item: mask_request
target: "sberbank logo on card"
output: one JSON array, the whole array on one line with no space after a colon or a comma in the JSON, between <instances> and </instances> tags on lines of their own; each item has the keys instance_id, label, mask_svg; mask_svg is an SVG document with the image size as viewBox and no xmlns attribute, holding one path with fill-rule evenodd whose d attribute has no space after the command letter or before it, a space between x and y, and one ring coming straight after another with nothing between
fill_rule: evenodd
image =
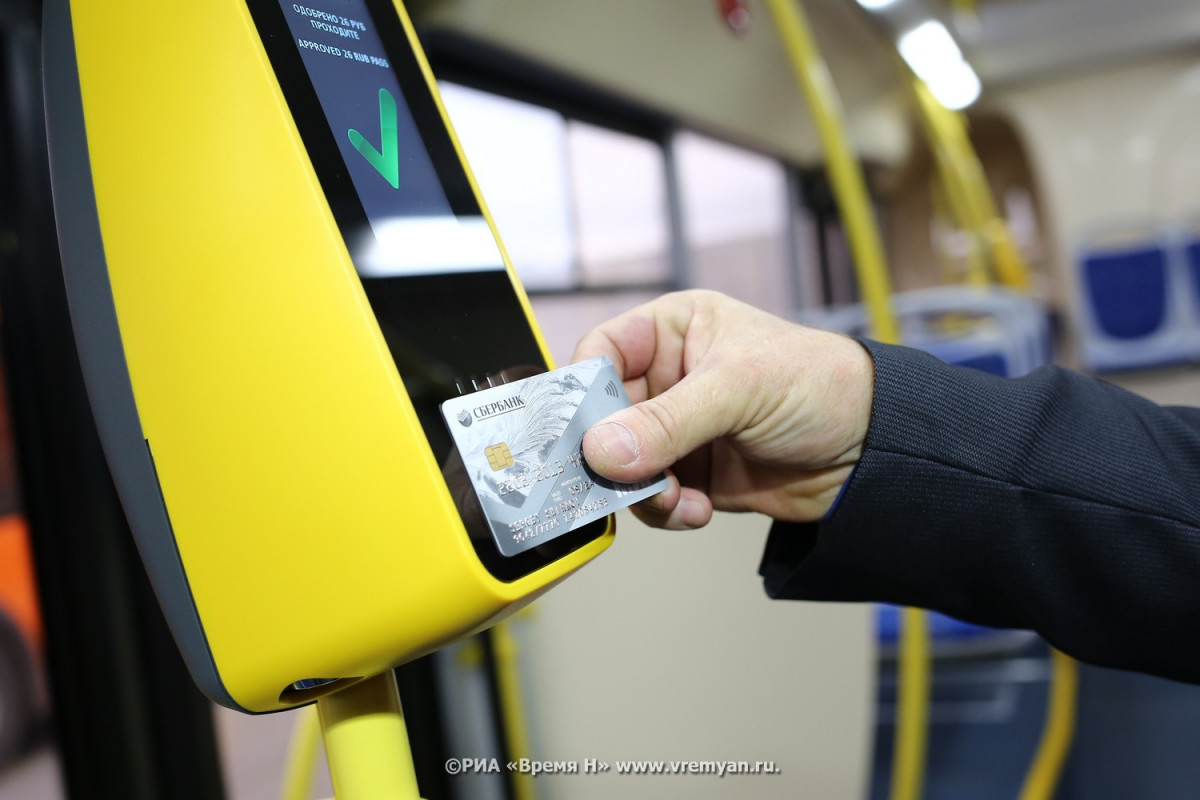
<instances>
[{"instance_id":1,"label":"sberbank logo on card","mask_svg":"<svg viewBox=\"0 0 1200 800\"><path fill-rule=\"evenodd\" d=\"M380 174L393 188L399 189L399 155L396 100L386 89L380 88L379 95L380 148L376 149L360 132L352 128L347 133L349 140L355 148Z\"/></svg>"}]
</instances>

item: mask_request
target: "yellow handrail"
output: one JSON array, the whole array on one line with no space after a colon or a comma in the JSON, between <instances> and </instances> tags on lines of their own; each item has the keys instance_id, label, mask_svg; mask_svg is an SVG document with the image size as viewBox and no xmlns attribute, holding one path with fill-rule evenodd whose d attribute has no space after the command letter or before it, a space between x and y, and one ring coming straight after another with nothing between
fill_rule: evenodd
<instances>
[{"instance_id":1,"label":"yellow handrail","mask_svg":"<svg viewBox=\"0 0 1200 800\"><path fill-rule=\"evenodd\" d=\"M294 715L294 724L285 767L285 779L281 794L282 800L310 800L313 788L318 750L321 740L318 714L315 706L306 706L297 710Z\"/></svg>"},{"instance_id":2,"label":"yellow handrail","mask_svg":"<svg viewBox=\"0 0 1200 800\"><path fill-rule=\"evenodd\" d=\"M820 138L831 183L846 230L862 295L868 310L873 336L883 342L896 343L899 339L899 328L890 302L891 288L882 246L860 165L850 148L841 114L841 107L826 66L814 42L806 17L795 0L766 0L806 99Z\"/></svg>"},{"instance_id":3,"label":"yellow handrail","mask_svg":"<svg viewBox=\"0 0 1200 800\"><path fill-rule=\"evenodd\" d=\"M518 644L509 621L503 621L493 627L491 631L496 673L496 680L505 733L507 740L509 757L517 760L530 757L531 753L522 694ZM533 775L522 772L513 773L513 787L515 800L535 800L536 794Z\"/></svg>"},{"instance_id":4,"label":"yellow handrail","mask_svg":"<svg viewBox=\"0 0 1200 800\"><path fill-rule=\"evenodd\" d=\"M1078 665L1073 659L1057 650L1052 650L1052 678L1048 690L1046 722L1034 761L1027 775L1019 796L1020 800L1052 800L1074 737L1078 688Z\"/></svg>"},{"instance_id":5,"label":"yellow handrail","mask_svg":"<svg viewBox=\"0 0 1200 800\"><path fill-rule=\"evenodd\" d=\"M831 182L846 229L856 272L875 338L888 343L899 343L899 328L891 303L891 287L879 234L859 162L851 151L841 115L841 109L828 70L816 46L805 15L795 0L766 0L814 120L823 150ZM898 721L892 787L892 800L917 800L923 788L929 683L931 669L927 617L924 611L905 609L899 644L902 688L898 706Z\"/></svg>"},{"instance_id":6,"label":"yellow handrail","mask_svg":"<svg viewBox=\"0 0 1200 800\"><path fill-rule=\"evenodd\" d=\"M923 128L933 156L937 174L953 218L959 229L968 236L967 271L967 284L980 287L985 286L991 282L984 250L985 243L980 233L980 218L977 199L973 199L971 190L963 175L952 148L943 130L944 124L942 112L946 111L932 94L920 78L913 76L912 86Z\"/></svg>"},{"instance_id":7,"label":"yellow handrail","mask_svg":"<svg viewBox=\"0 0 1200 800\"><path fill-rule=\"evenodd\" d=\"M1032 287L1027 264L1013 241L1007 224L997 211L983 170L969 139L961 116L941 105L918 77L913 76L913 86L927 134L948 194L957 193L956 214L960 226L990 246L993 266L1001 283L1017 290L1026 291ZM1073 736L1075 722L1078 666L1071 658L1055 650L1052 654L1053 669L1049 693L1045 728L1019 800L1050 800L1058 783Z\"/></svg>"},{"instance_id":8,"label":"yellow handrail","mask_svg":"<svg viewBox=\"0 0 1200 800\"><path fill-rule=\"evenodd\" d=\"M874 336L884 342L898 343L899 330L890 302L890 288L882 248L859 164L851 153L831 79L814 42L804 13L794 0L766 0L816 124L830 178L843 217ZM969 281L982 286L990 281L983 254L988 252L998 280L1008 287L1026 291L1031 285L1029 270L995 206L985 174L970 143L962 117L939 103L922 80L913 76L914 90L947 197L962 229L972 236ZM931 659L927 613L917 609L903 609L899 647L899 698L891 792L891 800L918 800L923 790L928 723ZM1046 730L1020 800L1050 800L1073 734L1077 667L1071 659L1055 651L1054 674Z\"/></svg>"},{"instance_id":9,"label":"yellow handrail","mask_svg":"<svg viewBox=\"0 0 1200 800\"><path fill-rule=\"evenodd\" d=\"M392 760L399 762L400 772L385 770L382 777L373 765L377 746L360 753L346 753L346 748L362 746L369 737L389 737L392 745L398 745L395 714L400 714L398 694L394 709L386 686L354 686L343 693L357 689L357 700L349 694L319 701L328 709L320 719L316 707L305 707L297 711L287 758L281 800L309 800L314 782L322 725L327 717L337 724L333 747L338 748L337 754L331 754L331 775L334 771L333 760L338 758L342 785L350 778L349 773L356 769L369 770L355 780L354 787L369 787L382 779L384 788L404 781L411 764L405 731L404 746ZM520 683L519 646L507 620L495 625L491 632L495 656L497 685L510 758L517 760L531 756ZM513 773L513 787L516 800L536 800L536 788L531 775ZM482 662L482 647L476 639L470 639L461 647L460 658L466 668L477 668ZM372 721L357 720L348 709L365 709L364 703L383 704L369 715ZM380 798L405 797L409 795L379 794ZM326 749L332 746L326 729ZM336 800L343 800L342 793L336 793ZM353 763L347 763L347 755L353 756ZM347 794L346 799L362 795ZM400 717L401 732L404 720Z\"/></svg>"},{"instance_id":10,"label":"yellow handrail","mask_svg":"<svg viewBox=\"0 0 1200 800\"><path fill-rule=\"evenodd\" d=\"M961 114L946 108L937 100L924 82L914 75L912 85L921 119L938 168L939 176L961 228L977 240L971 247L985 245L999 282L1020 292L1032 287L1028 266L1012 238L1008 226L996 208L985 173L970 140ZM973 263L968 281L976 285L986 285L989 281L985 271Z\"/></svg>"},{"instance_id":11,"label":"yellow handrail","mask_svg":"<svg viewBox=\"0 0 1200 800\"><path fill-rule=\"evenodd\" d=\"M931 676L931 662L929 621L927 612L913 608L904 608L901 612L901 636L899 648L897 714L890 791L890 800L918 800L922 795L926 757Z\"/></svg>"}]
</instances>

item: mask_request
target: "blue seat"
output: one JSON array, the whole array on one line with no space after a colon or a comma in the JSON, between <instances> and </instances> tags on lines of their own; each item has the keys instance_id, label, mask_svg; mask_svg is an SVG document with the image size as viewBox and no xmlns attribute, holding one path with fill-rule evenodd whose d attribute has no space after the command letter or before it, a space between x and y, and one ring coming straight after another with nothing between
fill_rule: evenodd
<instances>
[{"instance_id":1,"label":"blue seat","mask_svg":"<svg viewBox=\"0 0 1200 800\"><path fill-rule=\"evenodd\" d=\"M901 328L901 340L907 345L925 350L947 362L969 366L1000 376L1021 376L1048 362L1053 349L1045 307L1033 299L1000 288L939 287L898 293L893 296L893 307ZM835 309L810 310L796 315L796 320L817 327L835 330L854 336L869 335L867 312L862 303Z\"/></svg>"},{"instance_id":2,"label":"blue seat","mask_svg":"<svg viewBox=\"0 0 1200 800\"><path fill-rule=\"evenodd\" d=\"M1188 347L1189 330L1195 326L1189 322L1188 301L1183 285L1187 278L1170 237L1155 230L1134 243L1088 245L1081 250L1076 262L1080 301L1076 320L1079 332L1083 367L1098 372L1146 368L1185 362L1192 357Z\"/></svg>"},{"instance_id":3,"label":"blue seat","mask_svg":"<svg viewBox=\"0 0 1200 800\"><path fill-rule=\"evenodd\" d=\"M930 627L931 635L936 638L959 638L972 636L981 631L990 631L991 629L963 622L954 618L936 613L930 613ZM900 628L900 608L892 605L881 605L877 618L877 631L880 641L893 643L898 640Z\"/></svg>"},{"instance_id":4,"label":"blue seat","mask_svg":"<svg viewBox=\"0 0 1200 800\"><path fill-rule=\"evenodd\" d=\"M1187 263L1191 286L1193 302L1200 306L1200 240L1196 240L1187 244L1184 249Z\"/></svg>"},{"instance_id":5,"label":"blue seat","mask_svg":"<svg viewBox=\"0 0 1200 800\"><path fill-rule=\"evenodd\" d=\"M1083 264L1085 290L1098 327L1107 336L1125 340L1145 338L1160 330L1168 319L1168 260L1166 251L1160 247L1147 247L1131 250L1096 254L1086 257Z\"/></svg>"},{"instance_id":6,"label":"blue seat","mask_svg":"<svg viewBox=\"0 0 1200 800\"><path fill-rule=\"evenodd\" d=\"M919 344L920 348L948 363L971 368L1000 377L1012 377L1029 370L1020 369L1020 365L1014 363L1017 359L1006 337L1000 336L984 337L980 336L961 340L934 340Z\"/></svg>"},{"instance_id":7,"label":"blue seat","mask_svg":"<svg viewBox=\"0 0 1200 800\"><path fill-rule=\"evenodd\" d=\"M1185 334L1185 347L1189 352L1192 360L1200 360L1200 238L1196 238L1194 233L1193 238L1185 239L1182 249L1182 254L1188 286L1187 296L1189 313L1188 328Z\"/></svg>"},{"instance_id":8,"label":"blue seat","mask_svg":"<svg viewBox=\"0 0 1200 800\"><path fill-rule=\"evenodd\" d=\"M1011 652L1025 647L1037 635L1029 631L998 629L969 623L935 612L928 612L928 622L933 654L936 658L950 658ZM880 654L884 658L891 658L896 655L900 634L901 623L900 608L889 604L878 604L876 614L876 628Z\"/></svg>"}]
</instances>

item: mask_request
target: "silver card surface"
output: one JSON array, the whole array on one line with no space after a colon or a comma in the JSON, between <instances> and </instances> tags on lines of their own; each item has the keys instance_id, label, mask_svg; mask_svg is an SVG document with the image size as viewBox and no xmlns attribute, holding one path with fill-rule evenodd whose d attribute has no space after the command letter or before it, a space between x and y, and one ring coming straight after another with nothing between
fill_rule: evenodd
<instances>
[{"instance_id":1,"label":"silver card surface","mask_svg":"<svg viewBox=\"0 0 1200 800\"><path fill-rule=\"evenodd\" d=\"M631 405L615 369L605 356L445 401L440 407L501 554L513 556L662 491L668 485L664 475L635 484L617 484L593 473L582 458L581 443L587 429L610 414Z\"/></svg>"}]
</instances>

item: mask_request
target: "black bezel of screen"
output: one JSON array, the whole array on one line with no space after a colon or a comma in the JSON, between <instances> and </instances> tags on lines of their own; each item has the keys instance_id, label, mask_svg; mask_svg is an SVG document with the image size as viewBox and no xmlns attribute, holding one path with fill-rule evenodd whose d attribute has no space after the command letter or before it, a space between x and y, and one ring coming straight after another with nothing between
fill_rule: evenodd
<instances>
[{"instance_id":1,"label":"black bezel of screen","mask_svg":"<svg viewBox=\"0 0 1200 800\"><path fill-rule=\"evenodd\" d=\"M444 465L455 448L437 406L454 394L454 378L463 384L525 364L543 370L547 367L506 270L421 276L360 278L437 461ZM278 0L245 0L324 193L353 260L357 262L362 244L374 238L367 218ZM400 20L390 0L363 0L375 27L454 214L462 216L481 216L478 202ZM601 519L513 557L501 555L477 508L464 508L464 498L454 497L480 562L498 579L511 582L554 562L602 535L607 524ZM422 349L437 357L422 359Z\"/></svg>"}]
</instances>

